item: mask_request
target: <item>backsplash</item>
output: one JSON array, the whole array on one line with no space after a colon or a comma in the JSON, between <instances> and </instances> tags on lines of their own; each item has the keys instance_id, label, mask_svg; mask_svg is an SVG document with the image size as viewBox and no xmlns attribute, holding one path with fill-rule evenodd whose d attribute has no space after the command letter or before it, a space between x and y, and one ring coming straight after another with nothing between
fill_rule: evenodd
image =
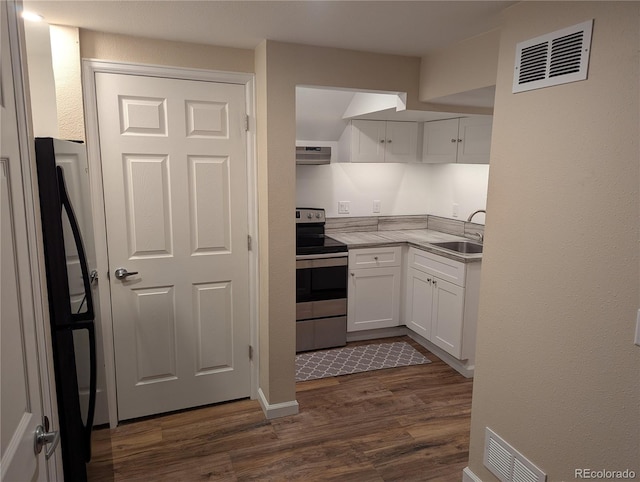
<instances>
[{"instance_id":1,"label":"backsplash","mask_svg":"<svg viewBox=\"0 0 640 482\"><path fill-rule=\"evenodd\" d=\"M333 163L326 165L296 165L296 206L323 207L328 217L345 217L338 214L338 202L349 201L349 217L394 216L431 214L444 217L453 217L454 204L460 219L464 219L475 210L486 207L489 165L456 164L388 163ZM378 201L379 211L374 213L373 201Z\"/></svg>"},{"instance_id":2,"label":"backsplash","mask_svg":"<svg viewBox=\"0 0 640 482\"><path fill-rule=\"evenodd\" d=\"M432 215L400 215L396 216L379 216L326 218L325 231L328 234L340 232L364 232L417 229L427 229L476 239L475 233L484 234L484 225Z\"/></svg>"}]
</instances>

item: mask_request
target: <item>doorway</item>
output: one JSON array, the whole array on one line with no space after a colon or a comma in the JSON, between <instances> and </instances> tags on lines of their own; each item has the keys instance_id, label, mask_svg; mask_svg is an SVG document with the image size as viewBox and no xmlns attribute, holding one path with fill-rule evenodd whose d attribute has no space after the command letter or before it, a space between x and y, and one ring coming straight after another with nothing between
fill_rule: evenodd
<instances>
[{"instance_id":1,"label":"doorway","mask_svg":"<svg viewBox=\"0 0 640 482\"><path fill-rule=\"evenodd\" d=\"M256 395L257 366L250 358L251 346L256 346L256 254L249 249L248 237L255 231L255 187L253 153L254 133L247 129L252 112L252 76L91 61L85 61L85 104L88 112L87 133L93 193L99 270L110 277L101 287L105 294L104 326L107 361L110 422L113 428L116 421Z\"/></svg>"}]
</instances>

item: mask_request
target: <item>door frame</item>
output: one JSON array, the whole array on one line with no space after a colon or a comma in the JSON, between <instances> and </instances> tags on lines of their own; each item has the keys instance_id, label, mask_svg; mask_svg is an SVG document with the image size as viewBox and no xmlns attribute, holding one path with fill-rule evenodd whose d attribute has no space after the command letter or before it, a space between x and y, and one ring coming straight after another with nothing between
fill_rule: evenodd
<instances>
[{"instance_id":1,"label":"door frame","mask_svg":"<svg viewBox=\"0 0 640 482\"><path fill-rule=\"evenodd\" d=\"M49 319L44 258L44 244L40 222L39 195L35 163L35 149L29 92L28 72L26 58L26 44L23 23L20 14L23 8L21 0L6 0L10 60L12 65L18 140L20 153L19 162L21 173L27 245L16 245L16 250L24 250L29 253L28 280L21 284L23 300L28 298L33 310L33 324L27 328L34 331L37 347L38 381L41 391L42 415L49 417L52 430L59 430L59 422L55 383L51 328ZM63 471L61 450L57 449L45 463L46 480L63 480ZM0 94L0 101L5 102L4 96Z\"/></svg>"},{"instance_id":2,"label":"door frame","mask_svg":"<svg viewBox=\"0 0 640 482\"><path fill-rule=\"evenodd\" d=\"M167 66L96 60L92 59L83 59L83 91L90 184L92 195L92 208L96 248L97 268L100 279L106 279L109 271L106 228L106 222L98 121L96 86L95 77L97 73L106 73L235 84L243 85L245 89L246 111L248 118L248 126L246 143L247 157L248 230L252 243L249 254L250 343L253 348L251 363L251 399L258 397L259 364L258 321L258 235L257 182L255 99L255 75L251 73L242 73L183 68ZM113 321L111 309L111 295L109 283L98 282L103 350L105 358L106 385L110 428L115 428L118 423L114 343L113 338Z\"/></svg>"}]
</instances>

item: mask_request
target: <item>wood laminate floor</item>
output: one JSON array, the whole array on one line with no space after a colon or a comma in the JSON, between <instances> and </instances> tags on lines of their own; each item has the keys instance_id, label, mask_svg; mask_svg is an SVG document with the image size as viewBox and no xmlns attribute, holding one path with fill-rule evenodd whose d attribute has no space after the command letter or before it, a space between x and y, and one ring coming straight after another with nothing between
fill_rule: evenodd
<instances>
[{"instance_id":1,"label":"wood laminate floor","mask_svg":"<svg viewBox=\"0 0 640 482\"><path fill-rule=\"evenodd\" d=\"M301 412L297 415L267 421L257 401L243 400L126 423L113 430L105 429L95 430L93 436L93 458L89 466L89 481L197 481L201 480L232 481L259 480L264 481L319 480L370 481L459 481L468 459L472 383L407 336L384 341L407 341L428 357L432 364L389 369L297 383L297 396Z\"/></svg>"}]
</instances>

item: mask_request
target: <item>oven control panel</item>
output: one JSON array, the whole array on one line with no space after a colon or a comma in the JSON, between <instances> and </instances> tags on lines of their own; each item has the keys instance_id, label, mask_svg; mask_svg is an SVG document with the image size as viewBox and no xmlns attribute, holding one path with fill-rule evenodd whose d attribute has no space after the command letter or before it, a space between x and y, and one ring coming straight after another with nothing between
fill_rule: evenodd
<instances>
[{"instance_id":1,"label":"oven control panel","mask_svg":"<svg viewBox=\"0 0 640 482\"><path fill-rule=\"evenodd\" d=\"M310 208L296 208L296 223L325 223L325 213L324 209Z\"/></svg>"}]
</instances>

